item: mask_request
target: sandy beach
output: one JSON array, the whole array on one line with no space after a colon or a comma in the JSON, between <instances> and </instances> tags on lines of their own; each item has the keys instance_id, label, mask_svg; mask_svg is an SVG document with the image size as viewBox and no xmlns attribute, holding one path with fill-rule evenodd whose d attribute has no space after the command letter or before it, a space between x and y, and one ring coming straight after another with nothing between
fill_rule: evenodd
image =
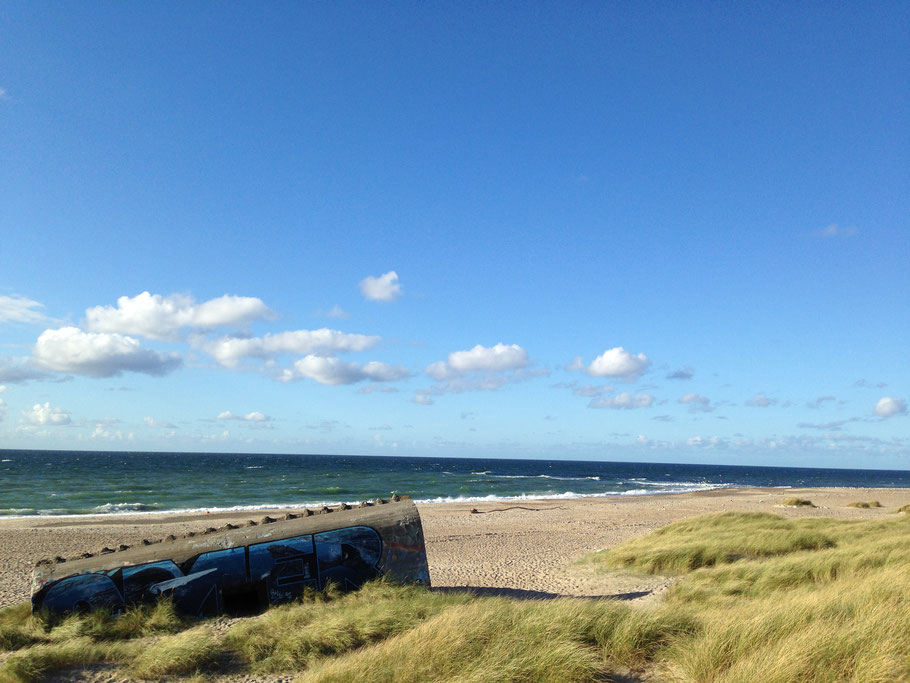
<instances>
[{"instance_id":1,"label":"sandy beach","mask_svg":"<svg viewBox=\"0 0 910 683\"><path fill-rule=\"evenodd\" d=\"M425 534L432 585L439 589L471 588L480 593L499 593L518 597L583 596L608 596L647 603L658 598L669 582L663 578L621 572L595 575L576 561L591 551L612 547L682 518L711 512L732 511L763 511L790 517L822 516L843 519L865 519L892 516L898 506L910 503L910 489L817 488L807 489L726 489L680 494L486 503L450 503L419 506ZM203 529L215 522L240 522L263 516L266 512L251 513L114 515L58 518L37 517L0 520L0 607L28 600L32 567L40 558L69 557L122 543L129 544ZM810 499L817 508L781 507L782 500L794 496ZM847 507L848 502L878 500L882 508L860 509Z\"/></svg>"}]
</instances>

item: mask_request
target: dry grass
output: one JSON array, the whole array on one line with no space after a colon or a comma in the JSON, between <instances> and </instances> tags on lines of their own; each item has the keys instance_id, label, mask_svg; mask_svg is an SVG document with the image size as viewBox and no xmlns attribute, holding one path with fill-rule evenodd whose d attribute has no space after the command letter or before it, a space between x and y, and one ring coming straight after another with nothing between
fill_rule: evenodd
<instances>
[{"instance_id":1,"label":"dry grass","mask_svg":"<svg viewBox=\"0 0 910 683\"><path fill-rule=\"evenodd\" d=\"M897 508L896 512L899 513L910 513L910 504L906 505L904 505Z\"/></svg>"},{"instance_id":2,"label":"dry grass","mask_svg":"<svg viewBox=\"0 0 910 683\"><path fill-rule=\"evenodd\" d=\"M846 507L867 509L872 508L879 508L883 507L879 501L859 501L848 503Z\"/></svg>"},{"instance_id":3,"label":"dry grass","mask_svg":"<svg viewBox=\"0 0 910 683\"><path fill-rule=\"evenodd\" d=\"M584 561L605 567L620 567L640 570L650 573L675 574L720 564L726 564L740 560L784 555L800 551L828 548L836 544L832 538L818 530L818 525L811 520L790 521L775 515L763 513L725 513L705 516L673 523L651 534L631 541L617 548L588 556Z\"/></svg>"},{"instance_id":4,"label":"dry grass","mask_svg":"<svg viewBox=\"0 0 910 683\"><path fill-rule=\"evenodd\" d=\"M700 681L910 681L910 517L898 516L862 521L838 521L821 518L787 520L775 515L730 513L687 519L586 560L600 567L631 567L646 571L681 574L663 603L644 609L609 600L521 601L436 592L377 581L350 595L308 593L303 599L242 622L221 637L208 626L188 624L178 618L167 603L135 610L117 618L101 613L55 620L30 615L27 604L0 610L0 649L10 651L0 667L0 683L41 680L56 669L112 663L123 678L172 680L175 676L211 677L225 660L235 662L233 673L280 672L299 675L299 681L604 681L617 672L647 669L659 680Z\"/></svg>"},{"instance_id":5,"label":"dry grass","mask_svg":"<svg viewBox=\"0 0 910 683\"><path fill-rule=\"evenodd\" d=\"M654 613L636 610L614 602L564 599L552 601L516 601L503 598L486 598L451 607L413 629L343 656L321 660L296 680L302 682L362 681L377 682L393 680L406 682L435 681L483 682L490 681L582 681L603 680L616 670L645 665L675 637L696 632L698 627L692 616L684 611Z\"/></svg>"},{"instance_id":6,"label":"dry grass","mask_svg":"<svg viewBox=\"0 0 910 683\"><path fill-rule=\"evenodd\" d=\"M785 681L907 680L910 674L910 575L910 519L892 519L850 522L821 519L792 520L782 529L786 533L819 533L833 542L822 547L777 554L778 543L770 542L761 552L726 563L703 565L675 584L659 611L683 609L695 614L700 628L697 634L672 639L658 656L669 677L687 681ZM672 526L597 557L599 561L623 567L628 546L638 543L647 546L648 554L679 552L678 542L691 546L699 536L727 543L739 537L742 543L755 544L754 521L729 514L689 519L684 534L674 533ZM725 534L717 535L717 527L725 527Z\"/></svg>"},{"instance_id":7,"label":"dry grass","mask_svg":"<svg viewBox=\"0 0 910 683\"><path fill-rule=\"evenodd\" d=\"M793 498L789 498L782 501L781 505L787 506L798 507L816 507L811 500L794 497Z\"/></svg>"},{"instance_id":8,"label":"dry grass","mask_svg":"<svg viewBox=\"0 0 910 683\"><path fill-rule=\"evenodd\" d=\"M222 656L221 647L212 630L205 626L199 626L175 635L165 637L145 648L130 663L129 669L134 676L144 679L155 679L163 676L186 675L204 672Z\"/></svg>"},{"instance_id":9,"label":"dry grass","mask_svg":"<svg viewBox=\"0 0 910 683\"><path fill-rule=\"evenodd\" d=\"M273 608L263 615L234 627L226 636L226 644L242 653L255 669L265 671L285 671L305 668L316 660L357 649L413 628L444 610L470 601L470 596L463 594L444 594L427 591L415 586L397 586L384 581L377 581L364 586L360 591L341 596L331 591L324 593L307 593L302 601Z\"/></svg>"}]
</instances>

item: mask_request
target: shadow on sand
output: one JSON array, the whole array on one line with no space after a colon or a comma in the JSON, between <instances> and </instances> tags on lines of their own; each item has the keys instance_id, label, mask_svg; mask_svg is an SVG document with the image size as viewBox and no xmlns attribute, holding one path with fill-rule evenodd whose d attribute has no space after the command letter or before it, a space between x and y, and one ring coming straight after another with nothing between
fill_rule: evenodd
<instances>
[{"instance_id":1,"label":"shadow on sand","mask_svg":"<svg viewBox=\"0 0 910 683\"><path fill-rule=\"evenodd\" d=\"M500 587L460 586L445 586L443 587L432 587L433 591L445 593L466 592L479 597L504 597L521 600L549 600L561 598L594 599L632 600L650 595L653 591L641 591L603 595L578 596L564 595L549 592Z\"/></svg>"}]
</instances>

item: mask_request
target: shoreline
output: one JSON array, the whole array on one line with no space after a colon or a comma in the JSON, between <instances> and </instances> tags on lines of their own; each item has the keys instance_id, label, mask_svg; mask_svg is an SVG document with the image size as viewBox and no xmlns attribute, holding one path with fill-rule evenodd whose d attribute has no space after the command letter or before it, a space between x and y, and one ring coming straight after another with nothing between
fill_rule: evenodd
<instances>
[{"instance_id":1,"label":"shoreline","mask_svg":"<svg viewBox=\"0 0 910 683\"><path fill-rule=\"evenodd\" d=\"M819 517L866 519L893 516L898 506L910 503L910 489L847 487L816 488L782 487L718 488L681 493L418 503L424 529L432 586L445 590L463 589L521 597L606 596L645 602L656 599L670 583L666 578L628 573L594 574L576 562L585 554L619 544L683 518L713 512L736 511L769 512L790 518ZM67 557L122 543L132 545L173 533L177 535L209 526L212 521L243 523L252 517L298 510L304 506L208 512L154 512L0 518L0 607L29 600L32 569L37 560L61 555ZM811 499L816 508L781 507L781 500L793 496ZM884 507L866 509L846 507L849 502L879 500Z\"/></svg>"},{"instance_id":2,"label":"shoreline","mask_svg":"<svg viewBox=\"0 0 910 683\"><path fill-rule=\"evenodd\" d=\"M360 500L335 500L283 505L277 504L258 504L246 506L184 508L169 510L130 510L124 511L51 514L0 515L0 526L5 521L38 520L84 520L96 523L112 523L123 518L135 518L134 523L165 523L189 518L210 519L232 519L239 516L255 516L259 513L298 511L308 508L335 507L345 504L355 507L360 504ZM796 490L869 491L910 491L908 487L857 487L841 486L819 487L803 487L790 485L770 486L754 486L734 484L718 484L699 488L658 491L634 490L630 491L582 494L571 492L549 496L541 496L524 494L513 496L474 496L425 499L412 499L418 507L445 505L470 504L530 503L544 501L567 501L599 499L658 497L708 493L719 491L746 492L753 490L780 491ZM141 521L147 517L152 521Z\"/></svg>"}]
</instances>

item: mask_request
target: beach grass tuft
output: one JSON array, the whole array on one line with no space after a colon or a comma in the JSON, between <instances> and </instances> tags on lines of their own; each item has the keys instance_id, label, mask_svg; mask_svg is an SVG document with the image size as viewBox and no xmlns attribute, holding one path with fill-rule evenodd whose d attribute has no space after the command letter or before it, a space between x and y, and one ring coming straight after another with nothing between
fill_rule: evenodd
<instances>
[{"instance_id":1,"label":"beach grass tuft","mask_svg":"<svg viewBox=\"0 0 910 683\"><path fill-rule=\"evenodd\" d=\"M780 504L784 506L799 507L816 507L811 500L805 499L801 499L797 497L794 497L783 500Z\"/></svg>"},{"instance_id":2,"label":"beach grass tuft","mask_svg":"<svg viewBox=\"0 0 910 683\"><path fill-rule=\"evenodd\" d=\"M143 679L157 679L164 676L189 675L212 669L211 665L218 661L222 654L222 647L209 626L199 626L174 635L170 635L158 640L142 650L130 663L129 670L135 677Z\"/></svg>"},{"instance_id":3,"label":"beach grass tuft","mask_svg":"<svg viewBox=\"0 0 910 683\"><path fill-rule=\"evenodd\" d=\"M299 601L270 609L266 614L238 625L228 632L225 639L227 645L236 649L258 670L272 672L304 668L319 659L353 650L385 639L412 628L450 607L471 601L469 594L430 592L415 586L398 586L382 579L366 584L360 591L341 595L331 590L327 593L309 592Z\"/></svg>"},{"instance_id":4,"label":"beach grass tuft","mask_svg":"<svg viewBox=\"0 0 910 683\"><path fill-rule=\"evenodd\" d=\"M858 501L847 504L847 507L867 509L872 508L879 508L883 507L879 501Z\"/></svg>"},{"instance_id":5,"label":"beach grass tuft","mask_svg":"<svg viewBox=\"0 0 910 683\"><path fill-rule=\"evenodd\" d=\"M898 513L910 513L910 504L905 505L901 506L895 511Z\"/></svg>"}]
</instances>

